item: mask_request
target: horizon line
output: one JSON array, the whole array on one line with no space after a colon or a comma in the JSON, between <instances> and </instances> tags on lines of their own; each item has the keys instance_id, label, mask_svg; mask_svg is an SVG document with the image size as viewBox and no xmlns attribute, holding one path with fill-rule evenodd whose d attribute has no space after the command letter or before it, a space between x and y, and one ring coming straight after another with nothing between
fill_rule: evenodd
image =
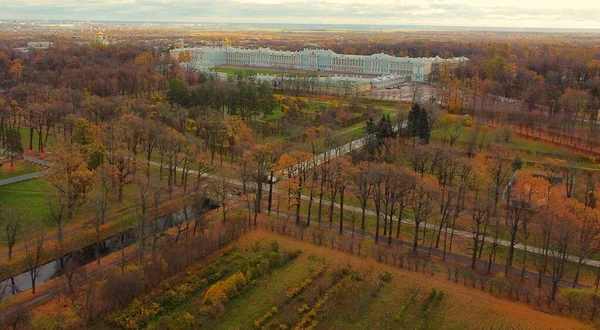
<instances>
[{"instance_id":1,"label":"horizon line","mask_svg":"<svg viewBox=\"0 0 600 330\"><path fill-rule=\"evenodd\" d=\"M376 28L409 28L443 28L447 30L457 29L477 31L486 30L493 32L498 29L496 32L505 32L501 30L512 30L517 33L520 30L529 30L526 32L536 32L530 30L546 30L543 32L560 31L577 31L600 32L600 27L556 27L534 26L497 26L467 25L451 25L429 24L396 24L374 23L336 23L332 22L324 23L292 22L225 22L203 21L188 21L134 20L101 20L95 19L87 20L65 19L42 19L20 18L5 18L0 20L1 23L22 22L30 23L51 22L90 23L134 24L166 24L175 25L179 24L208 25L239 25L298 26L336 26L353 27Z\"/></svg>"}]
</instances>

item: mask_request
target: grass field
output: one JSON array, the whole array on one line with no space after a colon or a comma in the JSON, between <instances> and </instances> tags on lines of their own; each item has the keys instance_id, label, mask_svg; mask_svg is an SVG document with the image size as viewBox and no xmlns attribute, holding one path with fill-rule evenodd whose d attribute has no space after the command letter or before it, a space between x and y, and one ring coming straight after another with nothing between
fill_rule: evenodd
<instances>
[{"instance_id":1,"label":"grass field","mask_svg":"<svg viewBox=\"0 0 600 330\"><path fill-rule=\"evenodd\" d=\"M21 215L21 228L27 228L40 227L47 230L52 226L52 222L50 218L48 203L48 195L51 190L50 183L46 180L42 178L24 181L3 186L0 186L0 208L7 209L11 209L16 213ZM0 243L4 243L6 239L5 235L0 235ZM0 221L0 227L5 228L7 224Z\"/></svg>"},{"instance_id":2,"label":"grass field","mask_svg":"<svg viewBox=\"0 0 600 330\"><path fill-rule=\"evenodd\" d=\"M217 67L212 70L219 72L226 73L229 75L233 75L232 76L236 74L241 73L242 76L245 77L251 76L259 74L266 75L274 75L279 74L282 72L277 70L255 69L243 69L237 68L221 67Z\"/></svg>"},{"instance_id":3,"label":"grass field","mask_svg":"<svg viewBox=\"0 0 600 330\"><path fill-rule=\"evenodd\" d=\"M448 282L444 278L396 268L365 259L257 229L245 235L231 247L209 259L205 265L193 265L186 274L170 280L125 309L108 317L105 324L97 325L97 329L115 328L114 320L140 316L138 312L153 309L158 312L143 314L143 320L136 320L140 328L263 329L319 328L324 329L575 329L585 329L586 325L567 318L542 313L523 304L496 298L488 293ZM245 274L266 262L267 271L242 284L217 308L206 302L207 292L240 271ZM286 258L293 251L301 252L294 258ZM164 296L179 297L175 301ZM271 264L267 260L280 260Z\"/></svg>"},{"instance_id":4,"label":"grass field","mask_svg":"<svg viewBox=\"0 0 600 330\"><path fill-rule=\"evenodd\" d=\"M14 166L15 170L13 172L9 172L10 161L0 166L0 180L27 174L42 170L35 165L21 160L14 160Z\"/></svg>"},{"instance_id":5,"label":"grass field","mask_svg":"<svg viewBox=\"0 0 600 330\"><path fill-rule=\"evenodd\" d=\"M567 147L554 145L542 141L521 137L510 128L503 128L484 126L478 133L475 145L476 151L491 144L496 144L503 145L513 150L517 155L529 160L539 161L546 157L569 159L576 165L586 167L599 168L590 158ZM444 127L444 125L439 123L432 128L431 137L434 143L438 144L442 144L445 138L448 141L451 134L455 132L458 136L455 144L466 148L467 144L471 141L476 133L476 128L466 126L461 124L464 119L460 116L447 114L442 116L438 121L443 121L455 124Z\"/></svg>"},{"instance_id":6,"label":"grass field","mask_svg":"<svg viewBox=\"0 0 600 330\"><path fill-rule=\"evenodd\" d=\"M21 127L19 132L20 132L21 137L22 145L26 153L29 148L30 136L30 129L26 127ZM33 150L37 150L39 135L35 129L33 132ZM48 137L47 144L51 146L54 142L54 138L52 134L51 133ZM45 136L44 134L44 138L45 140Z\"/></svg>"}]
</instances>

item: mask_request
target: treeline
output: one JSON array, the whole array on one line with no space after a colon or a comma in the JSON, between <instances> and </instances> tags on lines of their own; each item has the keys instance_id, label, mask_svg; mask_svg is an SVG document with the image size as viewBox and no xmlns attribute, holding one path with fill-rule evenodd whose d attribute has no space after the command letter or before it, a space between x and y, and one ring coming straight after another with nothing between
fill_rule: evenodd
<instances>
[{"instance_id":1,"label":"treeline","mask_svg":"<svg viewBox=\"0 0 600 330\"><path fill-rule=\"evenodd\" d=\"M125 95L134 97L149 96L153 93L166 89L168 80L178 74L174 68L170 58L155 54L146 47L132 44L103 47L97 46L93 47L70 44L60 42L57 46L42 50L31 50L27 54L8 48L0 48L0 87L9 88L24 84L34 84L43 86L47 89L76 90L81 92L85 90L91 94L103 97Z\"/></svg>"}]
</instances>

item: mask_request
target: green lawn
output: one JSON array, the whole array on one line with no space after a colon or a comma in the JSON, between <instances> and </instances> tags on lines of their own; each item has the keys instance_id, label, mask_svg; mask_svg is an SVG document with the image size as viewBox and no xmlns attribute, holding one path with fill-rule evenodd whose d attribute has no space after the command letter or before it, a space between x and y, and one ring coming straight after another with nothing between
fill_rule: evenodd
<instances>
[{"instance_id":1,"label":"green lawn","mask_svg":"<svg viewBox=\"0 0 600 330\"><path fill-rule=\"evenodd\" d=\"M3 186L0 186L0 209L5 210L10 210L11 213L21 215L21 230L24 231L35 228L41 228L47 231L53 224L50 218L48 206L48 196L51 191L51 187L49 182L42 178L19 182ZM0 227L5 228L7 224L6 220L3 216L0 220ZM6 235L0 235L0 244L6 242Z\"/></svg>"},{"instance_id":2,"label":"green lawn","mask_svg":"<svg viewBox=\"0 0 600 330\"><path fill-rule=\"evenodd\" d=\"M19 160L14 162L15 171L11 173L9 170L10 162L5 163L3 166L0 166L0 180L27 174L35 172L40 170L36 165L23 161Z\"/></svg>"},{"instance_id":3,"label":"green lawn","mask_svg":"<svg viewBox=\"0 0 600 330\"><path fill-rule=\"evenodd\" d=\"M278 269L267 277L259 279L243 296L239 296L231 300L226 311L221 320L214 325L216 329L233 329L237 328L252 329L251 325L254 320L258 319L270 310L274 306L278 305L281 300L281 296L295 286L299 285L303 279L309 275L309 268L306 256L303 256L286 267Z\"/></svg>"},{"instance_id":4,"label":"green lawn","mask_svg":"<svg viewBox=\"0 0 600 330\"><path fill-rule=\"evenodd\" d=\"M281 120L283 116L283 112L280 107L276 107L271 114L265 117L264 118L265 121L276 121Z\"/></svg>"},{"instance_id":5,"label":"green lawn","mask_svg":"<svg viewBox=\"0 0 600 330\"><path fill-rule=\"evenodd\" d=\"M558 146L521 137L511 129L506 137L502 129L491 127L485 127L479 131L476 142L476 151L478 151L480 146L488 147L491 144L498 144L503 145L513 150L523 158L530 160L541 161L545 157L550 157L568 159L579 166L590 167L597 167L589 158L566 147ZM431 132L431 138L434 143L442 144L444 139L448 141L451 134L459 134L455 145L466 149L468 144L473 138L476 133L475 127L468 127L460 124L462 119L458 118L456 126L449 126L445 129L438 125L433 128Z\"/></svg>"},{"instance_id":6,"label":"green lawn","mask_svg":"<svg viewBox=\"0 0 600 330\"><path fill-rule=\"evenodd\" d=\"M259 74L266 75L276 75L281 73L281 71L275 70L253 69L228 68L226 67L217 67L213 69L214 71L226 73L232 76L236 74L241 73L243 77L246 77L255 75Z\"/></svg>"},{"instance_id":7,"label":"green lawn","mask_svg":"<svg viewBox=\"0 0 600 330\"><path fill-rule=\"evenodd\" d=\"M26 153L29 148L30 136L30 129L27 127L21 127L20 130L22 145ZM33 150L38 150L38 143L39 135L35 129L33 132ZM47 141L47 145L52 145L54 140L53 136L54 135L50 134ZM43 138L45 139L45 135Z\"/></svg>"}]
</instances>

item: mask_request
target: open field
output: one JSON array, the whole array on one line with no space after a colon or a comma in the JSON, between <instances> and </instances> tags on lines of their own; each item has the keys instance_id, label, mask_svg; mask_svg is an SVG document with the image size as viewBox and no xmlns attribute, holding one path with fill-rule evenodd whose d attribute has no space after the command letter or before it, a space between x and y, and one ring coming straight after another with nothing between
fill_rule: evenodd
<instances>
[{"instance_id":1,"label":"open field","mask_svg":"<svg viewBox=\"0 0 600 330\"><path fill-rule=\"evenodd\" d=\"M30 229L34 227L41 229L48 230L53 224L51 220L48 205L49 196L51 192L51 184L46 180L41 178L0 186L0 207L10 209L15 213L21 216L21 226ZM0 242L3 246L6 239L5 235L1 235ZM0 223L3 229L8 224Z\"/></svg>"},{"instance_id":2,"label":"open field","mask_svg":"<svg viewBox=\"0 0 600 330\"><path fill-rule=\"evenodd\" d=\"M441 277L395 268L324 247L319 247L258 229L247 234L222 252L202 263L191 267L189 272L165 282L152 292L139 298L137 303L108 317L105 324L98 324L97 329L120 328L116 322L139 315L136 311L153 305L160 312L146 314L143 318L132 319L142 328L151 329L185 324L185 327L220 329L287 328L315 326L326 329L361 329L365 328L388 329L483 329L585 329L589 326L573 320L536 311L524 304L498 299L486 292L453 284ZM244 274L254 274L249 282L241 284L219 307L207 301L207 291L240 271ZM176 302L164 295L168 288L180 297ZM294 251L301 252L294 258L288 257ZM272 266L261 266L264 271L256 272L259 264ZM196 289L182 292L183 288L191 286Z\"/></svg>"},{"instance_id":3,"label":"open field","mask_svg":"<svg viewBox=\"0 0 600 330\"><path fill-rule=\"evenodd\" d=\"M27 127L20 127L21 142L26 154L28 152L30 139L30 129ZM33 132L33 150L38 152L38 146L39 134L35 129ZM54 142L54 136L50 131L47 140L47 145L52 145ZM43 139L46 140L46 135L45 137L46 132L44 130L44 135Z\"/></svg>"},{"instance_id":4,"label":"open field","mask_svg":"<svg viewBox=\"0 0 600 330\"><path fill-rule=\"evenodd\" d=\"M442 114L438 119L431 132L431 138L436 145L444 145L449 143L452 135L456 137L456 146L467 148L469 143L474 143L476 152L491 145L502 145L514 151L515 156L519 156L527 160L542 161L545 157L549 157L566 159L578 166L588 167L594 169L600 169L593 159L586 155L564 146L560 146L540 140L531 138L527 138L518 134L508 127L502 127L483 125L478 128L469 117L450 114Z\"/></svg>"},{"instance_id":5,"label":"open field","mask_svg":"<svg viewBox=\"0 0 600 330\"><path fill-rule=\"evenodd\" d=\"M219 72L226 73L229 75L233 76L239 73L244 77L252 76L257 74L268 75L276 75L281 73L282 71L277 70L261 69L251 69L247 68L223 67L217 67L212 70Z\"/></svg>"},{"instance_id":6,"label":"open field","mask_svg":"<svg viewBox=\"0 0 600 330\"><path fill-rule=\"evenodd\" d=\"M36 172L42 169L35 165L25 161L21 160L14 160L14 172L9 172L10 161L9 161L0 166L0 180L27 174Z\"/></svg>"}]
</instances>

